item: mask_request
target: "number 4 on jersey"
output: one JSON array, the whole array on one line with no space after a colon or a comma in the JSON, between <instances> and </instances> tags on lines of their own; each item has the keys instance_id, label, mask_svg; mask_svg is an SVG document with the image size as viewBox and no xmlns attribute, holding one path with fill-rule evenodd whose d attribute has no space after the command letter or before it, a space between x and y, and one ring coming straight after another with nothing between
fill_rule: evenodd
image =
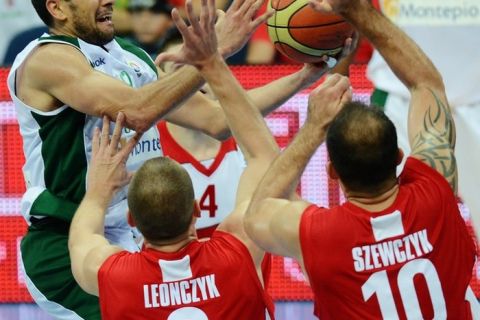
<instances>
[{"instance_id":1,"label":"number 4 on jersey","mask_svg":"<svg viewBox=\"0 0 480 320\"><path fill-rule=\"evenodd\" d=\"M208 211L209 213L209 217L215 217L218 206L216 203L216 198L215 185L208 185L201 198L200 197L199 206L201 211Z\"/></svg>"}]
</instances>

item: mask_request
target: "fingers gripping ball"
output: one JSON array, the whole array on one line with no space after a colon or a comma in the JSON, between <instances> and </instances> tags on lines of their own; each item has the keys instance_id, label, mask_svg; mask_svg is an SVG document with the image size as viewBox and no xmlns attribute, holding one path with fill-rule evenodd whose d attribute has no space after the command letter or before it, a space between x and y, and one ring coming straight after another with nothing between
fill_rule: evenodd
<instances>
[{"instance_id":1,"label":"fingers gripping ball","mask_svg":"<svg viewBox=\"0 0 480 320\"><path fill-rule=\"evenodd\" d=\"M304 63L311 63L320 62L324 55L333 57L340 53L347 38L352 36L354 31L351 25L346 22L343 17L333 14L321 13L313 10L309 5L307 0L269 0L269 9L274 9L275 13L267 22L269 35L277 50L291 59Z\"/></svg>"}]
</instances>

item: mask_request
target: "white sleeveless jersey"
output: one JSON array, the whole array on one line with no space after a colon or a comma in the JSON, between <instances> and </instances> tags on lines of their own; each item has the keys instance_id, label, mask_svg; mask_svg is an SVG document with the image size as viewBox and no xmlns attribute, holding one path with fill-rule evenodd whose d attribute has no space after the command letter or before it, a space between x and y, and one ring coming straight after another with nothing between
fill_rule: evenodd
<instances>
[{"instance_id":1,"label":"white sleeveless jersey","mask_svg":"<svg viewBox=\"0 0 480 320\"><path fill-rule=\"evenodd\" d=\"M379 0L382 12L401 28L422 48L442 74L447 91L447 95L452 106L465 105L480 102L480 91L478 87L480 80L480 57L479 53L480 41L480 0ZM375 51L369 64L367 73L376 88L406 97L410 96L405 86L398 80L377 51Z\"/></svg>"},{"instance_id":2,"label":"white sleeveless jersey","mask_svg":"<svg viewBox=\"0 0 480 320\"><path fill-rule=\"evenodd\" d=\"M16 109L20 130L23 140L23 147L26 161L23 170L27 190L22 199L21 211L28 223L31 216L40 217L48 216L70 221L85 192L87 182L86 175L91 154L91 143L94 127L102 127L102 118L84 114L67 105L50 112L42 112L22 102L17 96L15 90L15 79L16 71L37 46L52 43L59 43L75 47L82 53L96 71L102 72L120 80L133 87L140 87L157 79L156 67L150 57L142 50L119 38L114 40L102 47L87 43L77 38L62 36L51 36L46 34L31 42L17 57L8 76L8 86ZM127 165L129 170L136 170L145 160L162 155L158 132L155 127L147 131L130 155ZM123 188L115 197L110 205L105 222L105 227L126 227L127 188ZM132 130L124 129L123 138L127 139L135 135ZM52 60L52 68L60 68L63 66L56 65Z\"/></svg>"},{"instance_id":3,"label":"white sleeveless jersey","mask_svg":"<svg viewBox=\"0 0 480 320\"><path fill-rule=\"evenodd\" d=\"M160 135L162 148L164 155L169 157L181 164L187 171L192 181L196 200L198 201L201 213L197 220L196 227L199 238L209 237L213 232L217 225L221 223L234 209L237 190L240 177L246 166L245 160L234 139L231 138L223 142L219 151L214 159L199 161L193 157L190 153L177 143L168 130L166 126L166 122L162 121L157 125Z\"/></svg>"}]
</instances>

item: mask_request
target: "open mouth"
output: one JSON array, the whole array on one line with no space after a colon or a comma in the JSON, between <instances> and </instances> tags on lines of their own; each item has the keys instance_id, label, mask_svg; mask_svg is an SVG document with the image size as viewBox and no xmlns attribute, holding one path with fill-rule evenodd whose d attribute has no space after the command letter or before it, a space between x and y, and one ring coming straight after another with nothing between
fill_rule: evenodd
<instances>
[{"instance_id":1,"label":"open mouth","mask_svg":"<svg viewBox=\"0 0 480 320\"><path fill-rule=\"evenodd\" d=\"M97 16L96 21L99 22L111 22L112 20L112 13L107 13Z\"/></svg>"}]
</instances>

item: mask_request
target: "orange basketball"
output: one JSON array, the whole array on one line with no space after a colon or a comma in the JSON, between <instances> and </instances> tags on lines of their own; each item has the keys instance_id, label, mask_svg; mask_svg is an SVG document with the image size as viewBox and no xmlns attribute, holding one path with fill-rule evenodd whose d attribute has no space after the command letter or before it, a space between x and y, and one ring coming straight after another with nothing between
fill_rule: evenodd
<instances>
[{"instance_id":1,"label":"orange basketball","mask_svg":"<svg viewBox=\"0 0 480 320\"><path fill-rule=\"evenodd\" d=\"M269 9L274 9L275 13L267 22L269 35L276 48L283 54L293 60L304 63L313 63L321 61L322 55L335 56L340 53L344 45L345 40L353 35L353 28L343 17L335 14L326 14L315 11L308 5L308 0L269 0Z\"/></svg>"}]
</instances>

